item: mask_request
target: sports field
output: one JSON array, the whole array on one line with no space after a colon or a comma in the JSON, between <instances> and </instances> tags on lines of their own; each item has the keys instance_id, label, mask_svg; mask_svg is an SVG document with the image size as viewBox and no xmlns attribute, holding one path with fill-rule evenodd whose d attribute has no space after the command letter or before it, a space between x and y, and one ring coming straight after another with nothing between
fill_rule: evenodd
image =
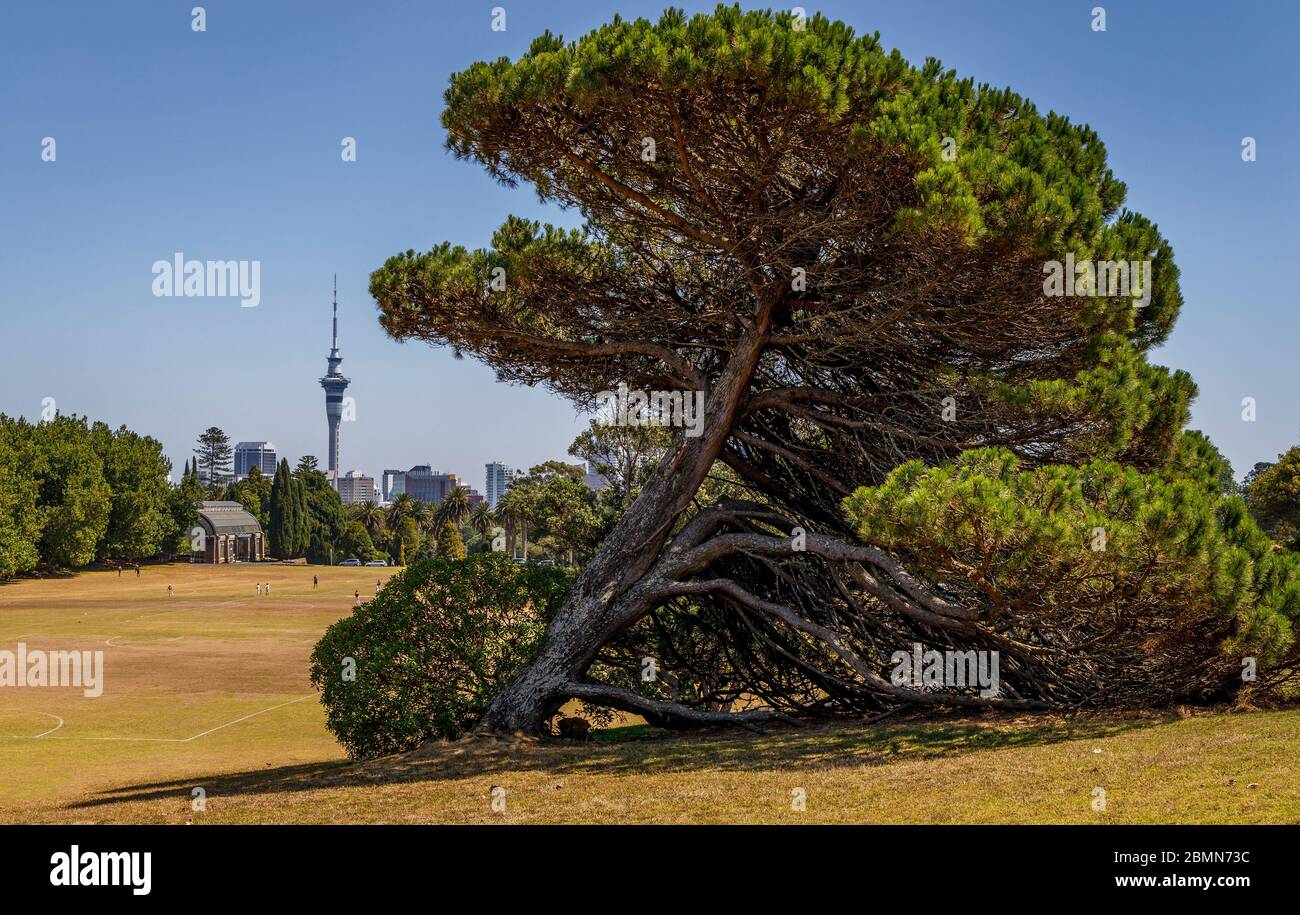
<instances>
[{"instance_id":1,"label":"sports field","mask_svg":"<svg viewBox=\"0 0 1300 915\"><path fill-rule=\"evenodd\" d=\"M20 641L30 650L103 651L103 694L88 699L79 688L0 687L0 820L6 822L103 820L93 809L70 806L95 801L106 788L166 779L193 779L196 788L213 773L343 758L339 747L324 728L322 709L307 677L309 651L328 625L351 612L356 590L367 600L393 570L378 568L302 567L267 564L220 567L181 564L143 567L141 573L89 572L66 578L15 582L0 587L0 650L16 651ZM174 790L174 810L191 813L191 790ZM257 595L257 583L271 583L270 595Z\"/></svg>"},{"instance_id":2,"label":"sports field","mask_svg":"<svg viewBox=\"0 0 1300 915\"><path fill-rule=\"evenodd\" d=\"M141 577L100 572L0 586L0 650L103 650L103 695L86 699L80 689L0 687L0 822L125 823L776 823L1298 823L1300 813L1300 711L1234 713L1171 710L1143 716L1079 717L944 716L751 732L678 736L632 726L604 732L592 744L486 740L425 748L407 756L350 764L324 727L322 708L306 677L311 647L328 624L352 611L354 591L368 598L392 570L269 566L178 566L145 568ZM257 581L272 582L271 595L256 595ZM196 787L206 801L195 810Z\"/></svg>"}]
</instances>

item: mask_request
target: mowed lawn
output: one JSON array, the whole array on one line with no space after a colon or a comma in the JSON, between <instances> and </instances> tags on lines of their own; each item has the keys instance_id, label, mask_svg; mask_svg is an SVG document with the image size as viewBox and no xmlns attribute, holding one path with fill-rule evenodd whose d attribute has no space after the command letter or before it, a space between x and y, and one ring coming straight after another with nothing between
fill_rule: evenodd
<instances>
[{"instance_id":1,"label":"mowed lawn","mask_svg":"<svg viewBox=\"0 0 1300 915\"><path fill-rule=\"evenodd\" d=\"M0 648L95 649L105 651L105 690L99 699L85 699L78 690L0 688L0 822L290 823L726 823L1298 823L1300 818L1300 711L1074 718L984 716L855 723L677 737L635 726L604 732L591 744L487 739L432 747L404 756L351 764L324 728L322 709L306 678L310 647L327 625L350 612L357 588L368 598L389 570L266 566L222 568L181 565L146 568L142 577L102 573L0 586ZM194 788L204 789L206 810L191 809ZM270 598L253 593L257 580L272 582Z\"/></svg>"}]
</instances>

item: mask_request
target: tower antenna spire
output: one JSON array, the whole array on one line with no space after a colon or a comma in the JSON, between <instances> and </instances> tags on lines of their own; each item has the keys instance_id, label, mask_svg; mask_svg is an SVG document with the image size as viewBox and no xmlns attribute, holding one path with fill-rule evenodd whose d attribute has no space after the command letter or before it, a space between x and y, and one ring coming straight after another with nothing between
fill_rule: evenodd
<instances>
[{"instance_id":1,"label":"tower antenna spire","mask_svg":"<svg viewBox=\"0 0 1300 915\"><path fill-rule=\"evenodd\" d=\"M328 447L328 470L336 480L339 467L340 441L340 422L343 417L344 407L344 392L351 381L340 372L340 366L343 360L337 346L337 331L338 327L337 308L337 273L334 277L333 310L333 332L332 347L327 358L327 374L319 380L326 393L326 409L329 434Z\"/></svg>"}]
</instances>

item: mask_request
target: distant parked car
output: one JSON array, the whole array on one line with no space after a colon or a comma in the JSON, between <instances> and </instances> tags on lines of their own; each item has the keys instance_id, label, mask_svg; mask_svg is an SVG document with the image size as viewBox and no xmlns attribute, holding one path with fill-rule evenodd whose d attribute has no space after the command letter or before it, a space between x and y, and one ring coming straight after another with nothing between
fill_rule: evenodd
<instances>
[{"instance_id":1,"label":"distant parked car","mask_svg":"<svg viewBox=\"0 0 1300 915\"><path fill-rule=\"evenodd\" d=\"M344 560L339 563L340 566L360 566L362 565L361 561L355 558L351 558Z\"/></svg>"},{"instance_id":2,"label":"distant parked car","mask_svg":"<svg viewBox=\"0 0 1300 915\"><path fill-rule=\"evenodd\" d=\"M554 567L556 564L554 560L549 558L545 558L538 561L536 565L550 567Z\"/></svg>"},{"instance_id":3,"label":"distant parked car","mask_svg":"<svg viewBox=\"0 0 1300 915\"><path fill-rule=\"evenodd\" d=\"M386 567L388 564L385 559L377 559L365 562L365 566L374 567Z\"/></svg>"}]
</instances>

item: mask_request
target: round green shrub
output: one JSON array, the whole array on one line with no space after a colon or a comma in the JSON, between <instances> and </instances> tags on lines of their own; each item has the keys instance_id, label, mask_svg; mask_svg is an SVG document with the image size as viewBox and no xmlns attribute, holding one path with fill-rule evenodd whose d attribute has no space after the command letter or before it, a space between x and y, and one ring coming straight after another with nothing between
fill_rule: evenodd
<instances>
[{"instance_id":1,"label":"round green shrub","mask_svg":"<svg viewBox=\"0 0 1300 915\"><path fill-rule=\"evenodd\" d=\"M559 568L517 565L499 552L455 560L437 558L418 561L390 579L375 598L329 628L314 649L311 660L311 682L321 691L329 728L354 759L412 750L430 738L457 738L481 716L496 693L535 655L547 624L570 587L570 577Z\"/></svg>"}]
</instances>

